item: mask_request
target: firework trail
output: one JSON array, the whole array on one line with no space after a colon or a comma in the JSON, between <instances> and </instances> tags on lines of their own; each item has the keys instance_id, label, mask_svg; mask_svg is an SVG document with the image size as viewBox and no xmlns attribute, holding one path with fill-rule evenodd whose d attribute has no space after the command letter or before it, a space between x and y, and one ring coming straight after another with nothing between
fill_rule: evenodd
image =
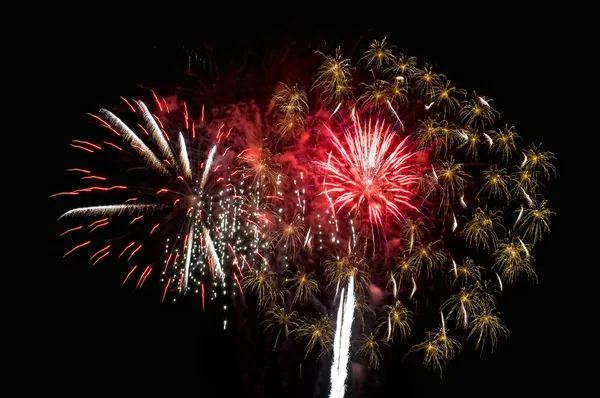
<instances>
[{"instance_id":1,"label":"firework trail","mask_svg":"<svg viewBox=\"0 0 600 398\"><path fill-rule=\"evenodd\" d=\"M345 296L342 288L340 303L338 311L334 344L334 356L331 371L331 388L329 398L343 398L346 387L346 381L348 370L348 364L350 356L350 340L355 308L354 285L354 278L350 276L347 287L347 293Z\"/></svg>"}]
</instances>

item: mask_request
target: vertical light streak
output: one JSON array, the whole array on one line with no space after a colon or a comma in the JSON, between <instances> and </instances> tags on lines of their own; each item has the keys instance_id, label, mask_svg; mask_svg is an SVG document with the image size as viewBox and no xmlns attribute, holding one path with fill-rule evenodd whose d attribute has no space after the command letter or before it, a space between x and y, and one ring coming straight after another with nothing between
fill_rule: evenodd
<instances>
[{"instance_id":1,"label":"vertical light streak","mask_svg":"<svg viewBox=\"0 0 600 398\"><path fill-rule=\"evenodd\" d=\"M192 252L192 247L194 243L194 222L190 222L190 228L188 234L187 245L187 249L185 262L184 275L184 294L188 288L188 284L190 269L191 258Z\"/></svg>"},{"instance_id":2,"label":"vertical light streak","mask_svg":"<svg viewBox=\"0 0 600 398\"><path fill-rule=\"evenodd\" d=\"M208 255L211 256L213 263L215 271L218 277L223 281L224 277L225 277L221 263L213 242L211 238L208 230L201 220L201 225Z\"/></svg>"},{"instance_id":3,"label":"vertical light streak","mask_svg":"<svg viewBox=\"0 0 600 398\"><path fill-rule=\"evenodd\" d=\"M348 280L347 293L345 297L343 288L338 313L334 346L334 359L331 370L331 383L330 398L343 398L345 393L350 349L350 339L355 307L354 282L354 277L352 276Z\"/></svg>"}]
</instances>

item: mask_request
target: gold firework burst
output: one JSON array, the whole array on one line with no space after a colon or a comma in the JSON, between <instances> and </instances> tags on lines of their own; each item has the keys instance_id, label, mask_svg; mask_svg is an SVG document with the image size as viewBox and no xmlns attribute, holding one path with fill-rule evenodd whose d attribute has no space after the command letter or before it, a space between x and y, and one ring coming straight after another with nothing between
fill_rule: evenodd
<instances>
[{"instance_id":1,"label":"gold firework burst","mask_svg":"<svg viewBox=\"0 0 600 398\"><path fill-rule=\"evenodd\" d=\"M478 98L463 102L459 115L463 122L469 126L475 128L480 128L483 132L490 126L491 126L499 115L497 111L490 105L488 101L483 102L478 96Z\"/></svg>"},{"instance_id":2,"label":"gold firework burst","mask_svg":"<svg viewBox=\"0 0 600 398\"><path fill-rule=\"evenodd\" d=\"M547 200L542 201L533 201L531 208L524 209L523 214L518 224L519 230L523 232L524 238L532 240L534 244L542 239L544 235L550 232L550 217L555 213L547 207Z\"/></svg>"},{"instance_id":3,"label":"gold firework burst","mask_svg":"<svg viewBox=\"0 0 600 398\"><path fill-rule=\"evenodd\" d=\"M478 194L478 196L483 195L487 195L488 197L500 199L510 199L510 193L509 186L510 180L505 169L500 169L495 165L482 172L482 177L484 181Z\"/></svg>"},{"instance_id":4,"label":"gold firework burst","mask_svg":"<svg viewBox=\"0 0 600 398\"><path fill-rule=\"evenodd\" d=\"M442 310L449 310L448 317L454 316L456 322L456 326L465 329L468 327L470 318L475 312L479 311L480 301L475 289L468 287L462 287L459 292L452 295L450 297L442 306Z\"/></svg>"},{"instance_id":5,"label":"gold firework burst","mask_svg":"<svg viewBox=\"0 0 600 398\"><path fill-rule=\"evenodd\" d=\"M485 211L480 208L477 208L472 219L466 222L461 233L467 244L473 247L488 250L495 246L498 238L497 230L503 228L502 221L502 212L498 210Z\"/></svg>"},{"instance_id":6,"label":"gold firework burst","mask_svg":"<svg viewBox=\"0 0 600 398\"><path fill-rule=\"evenodd\" d=\"M503 280L510 283L514 283L519 276L523 275L531 280L537 280L531 259L530 250L531 246L526 244L519 238L507 239L499 243L492 256L493 262Z\"/></svg>"},{"instance_id":7,"label":"gold firework burst","mask_svg":"<svg viewBox=\"0 0 600 398\"><path fill-rule=\"evenodd\" d=\"M393 53L394 47L392 46L388 46L386 42L386 38L384 38L380 41L374 39L365 52L363 56L359 62L364 63L367 68L371 67L376 70L382 70L386 66L395 61L395 57Z\"/></svg>"},{"instance_id":8,"label":"gold firework burst","mask_svg":"<svg viewBox=\"0 0 600 398\"><path fill-rule=\"evenodd\" d=\"M466 91L462 89L457 89L455 85L451 81L444 78L439 80L439 81L433 88L432 94L436 107L441 110L442 116L444 117L448 114L454 114L460 107L460 101L457 97L457 95L465 95Z\"/></svg>"},{"instance_id":9,"label":"gold firework burst","mask_svg":"<svg viewBox=\"0 0 600 398\"><path fill-rule=\"evenodd\" d=\"M446 261L446 257L444 253L436 248L435 247L437 242L432 242L427 244L419 244L409 258L410 263L417 271L419 274L424 269L426 269L428 277L432 277L434 272L440 268L442 264Z\"/></svg>"},{"instance_id":10,"label":"gold firework burst","mask_svg":"<svg viewBox=\"0 0 600 398\"><path fill-rule=\"evenodd\" d=\"M460 265L456 267L455 278L454 283L458 283L464 286L471 284L481 280L482 274L484 268L480 266L476 265L472 259L466 258Z\"/></svg>"},{"instance_id":11,"label":"gold firework burst","mask_svg":"<svg viewBox=\"0 0 600 398\"><path fill-rule=\"evenodd\" d=\"M272 271L263 266L263 268L252 270L244 276L241 282L242 288L250 294L256 294L258 302L257 303L259 308L263 308L275 300L278 295L277 290L275 275Z\"/></svg>"},{"instance_id":12,"label":"gold firework burst","mask_svg":"<svg viewBox=\"0 0 600 398\"><path fill-rule=\"evenodd\" d=\"M509 127L508 124L506 127L499 129L490 131L490 135L493 140L493 144L492 147L496 154L501 154L503 162L507 162L517 150L516 141L520 137L514 130L514 126Z\"/></svg>"},{"instance_id":13,"label":"gold firework burst","mask_svg":"<svg viewBox=\"0 0 600 398\"><path fill-rule=\"evenodd\" d=\"M553 163L556 159L553 153L548 151L542 151L539 146L532 146L525 151L526 161L522 167L531 172L541 174L544 178L549 179L551 175L556 173L556 168Z\"/></svg>"},{"instance_id":14,"label":"gold firework burst","mask_svg":"<svg viewBox=\"0 0 600 398\"><path fill-rule=\"evenodd\" d=\"M393 305L386 305L383 310L388 314L377 327L374 333L377 333L380 328L386 328L385 337L385 341L394 341L395 337L398 336L398 340L402 341L410 335L413 316L412 312L405 307L398 299Z\"/></svg>"},{"instance_id":15,"label":"gold firework burst","mask_svg":"<svg viewBox=\"0 0 600 398\"><path fill-rule=\"evenodd\" d=\"M442 79L446 76L433 72L433 68L426 64L422 70L418 68L416 75L415 90L420 94L426 99L429 100L435 98L434 92L435 92L434 88L442 84Z\"/></svg>"},{"instance_id":16,"label":"gold firework burst","mask_svg":"<svg viewBox=\"0 0 600 398\"><path fill-rule=\"evenodd\" d=\"M498 316L494 314L495 308L483 308L481 313L475 314L469 325L469 333L466 339L470 339L473 337L477 337L475 349L480 349L482 352L487 341L492 351L496 348L499 338L504 337L508 337L509 332L502 320Z\"/></svg>"},{"instance_id":17,"label":"gold firework burst","mask_svg":"<svg viewBox=\"0 0 600 398\"><path fill-rule=\"evenodd\" d=\"M347 97L352 92L351 79L351 69L350 59L344 58L340 55L340 48L337 48L334 56L327 55L320 53L325 59L323 63L318 70L313 85L313 89L319 89L324 97L324 100L329 103L338 103Z\"/></svg>"},{"instance_id":18,"label":"gold firework burst","mask_svg":"<svg viewBox=\"0 0 600 398\"><path fill-rule=\"evenodd\" d=\"M306 301L310 296L319 292L318 283L314 277L314 273L307 273L299 269L292 278L287 281L291 284L291 288L295 291L294 298L292 302L293 303Z\"/></svg>"},{"instance_id":19,"label":"gold firework burst","mask_svg":"<svg viewBox=\"0 0 600 398\"><path fill-rule=\"evenodd\" d=\"M451 209L452 209L456 199L464 194L464 190L467 184L466 180L467 174L463 172L463 165L459 163L455 163L454 159L450 158L449 160L443 162L437 166L436 171L438 178L438 186L441 192L440 199L439 210L445 214Z\"/></svg>"},{"instance_id":20,"label":"gold firework burst","mask_svg":"<svg viewBox=\"0 0 600 398\"><path fill-rule=\"evenodd\" d=\"M298 311L286 312L284 308L278 305L275 305L265 313L266 320L262 322L267 324L265 330L267 331L272 330L277 332L273 350L276 348L281 333L283 332L286 338L299 326L296 320L298 316Z\"/></svg>"},{"instance_id":21,"label":"gold firework burst","mask_svg":"<svg viewBox=\"0 0 600 398\"><path fill-rule=\"evenodd\" d=\"M299 326L296 330L296 335L300 338L308 338L308 342L305 351L305 359L310 352L317 348L321 349L321 354L329 349L333 339L334 331L331 325L328 317L324 316L317 319L302 319Z\"/></svg>"},{"instance_id":22,"label":"gold firework burst","mask_svg":"<svg viewBox=\"0 0 600 398\"><path fill-rule=\"evenodd\" d=\"M393 75L395 78L400 77L399 81L406 83L406 80L412 77L418 73L417 62L417 58L404 55L405 54L400 54L389 68L387 68L386 73Z\"/></svg>"},{"instance_id":23,"label":"gold firework burst","mask_svg":"<svg viewBox=\"0 0 600 398\"><path fill-rule=\"evenodd\" d=\"M385 342L380 342L376 337L374 332L367 335L364 335L362 339L361 344L356 353L366 359L369 367L373 369L378 369L382 356L379 348L379 344Z\"/></svg>"}]
</instances>

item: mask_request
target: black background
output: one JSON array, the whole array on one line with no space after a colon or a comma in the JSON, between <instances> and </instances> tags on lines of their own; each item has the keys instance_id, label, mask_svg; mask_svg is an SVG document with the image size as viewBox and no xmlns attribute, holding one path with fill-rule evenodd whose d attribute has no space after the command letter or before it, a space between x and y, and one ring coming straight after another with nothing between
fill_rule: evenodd
<instances>
[{"instance_id":1,"label":"black background","mask_svg":"<svg viewBox=\"0 0 600 398\"><path fill-rule=\"evenodd\" d=\"M564 34L555 25L518 11L496 10L474 18L467 13L456 15L425 10L418 12L389 11L382 7L372 18L310 15L293 19L288 13L255 20L243 15L221 18L216 11L194 16L161 17L159 12L152 18L113 19L110 13L102 13L102 17L78 20L70 30L65 23L53 47L54 80L59 88L56 103L49 99L47 107L60 109L59 128L53 128L50 150L54 155L49 161L47 191L52 194L61 186L68 141L83 137L90 124L85 114L118 101L119 95L127 95L139 89L138 84L152 82L159 86L173 78L165 54L177 54L183 46L194 48L209 43L225 56L251 52L259 58L289 43L327 40L342 44L355 43L363 49L371 39L385 36L403 52L435 66L459 84L493 99L506 122L517 126L517 131L529 142L541 142L559 158L558 173L547 195L558 215L553 221L553 233L535 250L539 285L521 286L505 295L507 311L502 314L512 333L493 355L481 358L468 350L451 363L441 379L415 364L386 359L377 382L370 383L370 395L433 396L439 394L469 396L498 396L513 393L551 393L573 373L568 356L572 342L563 336L568 304L559 292L564 291L561 216L562 168L571 156L564 147L555 117L564 112L564 104L552 100L557 48ZM46 213L50 228L45 265L52 272L46 285L48 292L39 305L45 315L37 324L48 338L43 373L50 376L44 384L44 390L87 395L99 391L114 393L125 390L136 396L157 393L173 395L194 394L201 396L275 396L278 361L264 355L252 357L252 351L235 330L222 331L219 314L199 312L198 304L160 305L160 293L155 289L120 288L120 277L110 270L60 260L66 249L56 236L63 230L53 222L64 209L58 201L51 201ZM311 380L303 380L297 389L298 396L312 396Z\"/></svg>"}]
</instances>

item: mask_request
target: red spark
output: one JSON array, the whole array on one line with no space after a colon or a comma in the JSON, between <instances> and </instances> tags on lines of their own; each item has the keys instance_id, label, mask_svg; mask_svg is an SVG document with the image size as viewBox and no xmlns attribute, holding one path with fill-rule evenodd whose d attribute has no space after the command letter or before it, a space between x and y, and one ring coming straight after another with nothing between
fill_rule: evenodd
<instances>
[{"instance_id":1,"label":"red spark","mask_svg":"<svg viewBox=\"0 0 600 398\"><path fill-rule=\"evenodd\" d=\"M62 236L70 232L81 229L84 227L82 226L77 226L79 227L75 227L68 230L60 234L60 236Z\"/></svg>"},{"instance_id":2,"label":"red spark","mask_svg":"<svg viewBox=\"0 0 600 398\"><path fill-rule=\"evenodd\" d=\"M131 105L129 101L122 96L119 97L129 106L129 107L135 114L136 112L135 108Z\"/></svg>"},{"instance_id":3,"label":"red spark","mask_svg":"<svg viewBox=\"0 0 600 398\"><path fill-rule=\"evenodd\" d=\"M91 260L96 256L102 252L110 248L110 244L108 245L103 248L99 250L90 257L90 261Z\"/></svg>"},{"instance_id":4,"label":"red spark","mask_svg":"<svg viewBox=\"0 0 600 398\"><path fill-rule=\"evenodd\" d=\"M91 146L93 148L100 150L102 149L102 147L96 144L92 143L88 141L77 140L73 140L73 142L80 144Z\"/></svg>"},{"instance_id":5,"label":"red spark","mask_svg":"<svg viewBox=\"0 0 600 398\"><path fill-rule=\"evenodd\" d=\"M111 251L108 251L96 259L92 265L92 267L98 262L102 259L106 257L110 252Z\"/></svg>"},{"instance_id":6,"label":"red spark","mask_svg":"<svg viewBox=\"0 0 600 398\"><path fill-rule=\"evenodd\" d=\"M136 270L137 266L136 264L130 271L127 275L122 284L122 286L126 283L131 274Z\"/></svg>"},{"instance_id":7,"label":"red spark","mask_svg":"<svg viewBox=\"0 0 600 398\"><path fill-rule=\"evenodd\" d=\"M94 151L85 147L73 144L68 144L71 146L75 148L80 149L86 151L90 153L94 153Z\"/></svg>"},{"instance_id":8,"label":"red spark","mask_svg":"<svg viewBox=\"0 0 600 398\"><path fill-rule=\"evenodd\" d=\"M90 232L92 232L96 229L107 225L110 223L107 221L96 225L95 227L90 230Z\"/></svg>"},{"instance_id":9,"label":"red spark","mask_svg":"<svg viewBox=\"0 0 600 398\"><path fill-rule=\"evenodd\" d=\"M148 276L151 272L152 270L151 266L147 266L146 268L140 277L136 286L136 288L140 288L143 284Z\"/></svg>"},{"instance_id":10,"label":"red spark","mask_svg":"<svg viewBox=\"0 0 600 398\"><path fill-rule=\"evenodd\" d=\"M64 255L63 258L70 254L74 251L91 243L91 241L88 241L86 242L76 246Z\"/></svg>"},{"instance_id":11,"label":"red spark","mask_svg":"<svg viewBox=\"0 0 600 398\"><path fill-rule=\"evenodd\" d=\"M115 148L120 151L123 151L123 149L115 144L110 142L104 141L102 142L105 144L111 146Z\"/></svg>"},{"instance_id":12,"label":"red spark","mask_svg":"<svg viewBox=\"0 0 600 398\"><path fill-rule=\"evenodd\" d=\"M152 229L149 235L153 235L152 234L155 230L155 229L159 227L160 223L158 224L156 224Z\"/></svg>"},{"instance_id":13,"label":"red spark","mask_svg":"<svg viewBox=\"0 0 600 398\"><path fill-rule=\"evenodd\" d=\"M108 179L105 177L91 175L89 176L85 176L81 178L82 180L85 179L93 179L98 180L105 181Z\"/></svg>"},{"instance_id":14,"label":"red spark","mask_svg":"<svg viewBox=\"0 0 600 398\"><path fill-rule=\"evenodd\" d=\"M131 247L135 244L135 241L132 242L124 248L120 255L117 257L119 258Z\"/></svg>"},{"instance_id":15,"label":"red spark","mask_svg":"<svg viewBox=\"0 0 600 398\"><path fill-rule=\"evenodd\" d=\"M132 252L127 260L128 261L142 248L143 244L140 244L140 245L136 247L136 249Z\"/></svg>"},{"instance_id":16,"label":"red spark","mask_svg":"<svg viewBox=\"0 0 600 398\"><path fill-rule=\"evenodd\" d=\"M106 218L103 218L99 220L97 220L88 225L88 228L100 223L102 223L108 220L108 217L104 217Z\"/></svg>"},{"instance_id":17,"label":"red spark","mask_svg":"<svg viewBox=\"0 0 600 398\"><path fill-rule=\"evenodd\" d=\"M162 300L161 302L164 302L165 297L169 286L171 281L171 279L168 279L164 290Z\"/></svg>"},{"instance_id":18,"label":"red spark","mask_svg":"<svg viewBox=\"0 0 600 398\"><path fill-rule=\"evenodd\" d=\"M156 94L152 89L151 91L153 96L158 106L160 111L162 112L163 111L161 102L160 101Z\"/></svg>"},{"instance_id":19,"label":"red spark","mask_svg":"<svg viewBox=\"0 0 600 398\"><path fill-rule=\"evenodd\" d=\"M384 226L383 219L387 213L399 220L403 215L402 207L416 208L410 203L411 192L409 188L419 178L411 172L412 165L409 161L414 153L408 152L406 142L408 137L395 144L396 134L380 120L374 122L370 121L362 127L356 118L351 129L344 129L344 140L340 141L336 135L328 128L333 143L337 151L335 156L331 151L327 161L318 161L318 165L325 174L322 194L326 195L333 208L338 212L342 209L348 207L350 211L364 211L368 214L371 225Z\"/></svg>"},{"instance_id":20,"label":"red spark","mask_svg":"<svg viewBox=\"0 0 600 398\"><path fill-rule=\"evenodd\" d=\"M139 220L143 218L143 215L141 215L133 219L130 223L130 225Z\"/></svg>"}]
</instances>

